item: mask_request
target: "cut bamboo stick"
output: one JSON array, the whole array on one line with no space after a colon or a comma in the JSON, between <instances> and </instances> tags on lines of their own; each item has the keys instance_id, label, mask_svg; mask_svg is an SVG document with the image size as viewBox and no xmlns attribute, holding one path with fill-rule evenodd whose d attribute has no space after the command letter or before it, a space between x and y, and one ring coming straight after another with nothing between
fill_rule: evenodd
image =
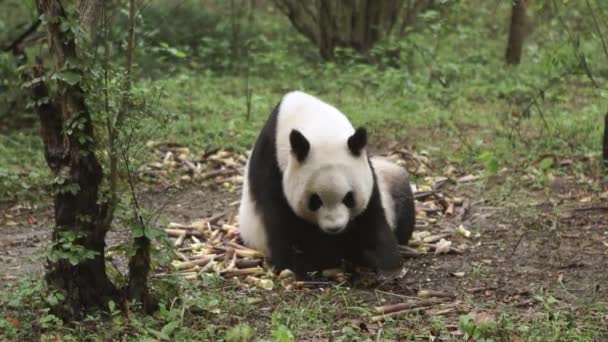
<instances>
[{"instance_id":1,"label":"cut bamboo stick","mask_svg":"<svg viewBox=\"0 0 608 342\"><path fill-rule=\"evenodd\" d=\"M261 266L262 264L262 260L260 259L237 259L236 262L236 267L240 269L256 267L257 266Z\"/></svg>"},{"instance_id":2,"label":"cut bamboo stick","mask_svg":"<svg viewBox=\"0 0 608 342\"><path fill-rule=\"evenodd\" d=\"M264 270L260 267L255 267L251 268L237 269L221 272L222 275L228 278L251 275L250 276L260 275L264 273Z\"/></svg>"},{"instance_id":3,"label":"cut bamboo stick","mask_svg":"<svg viewBox=\"0 0 608 342\"><path fill-rule=\"evenodd\" d=\"M176 270L180 271L181 270L185 270L193 268L196 266L204 266L210 262L215 256L216 255L207 255L207 258L203 258L182 262L174 262L173 265L174 266Z\"/></svg>"}]
</instances>

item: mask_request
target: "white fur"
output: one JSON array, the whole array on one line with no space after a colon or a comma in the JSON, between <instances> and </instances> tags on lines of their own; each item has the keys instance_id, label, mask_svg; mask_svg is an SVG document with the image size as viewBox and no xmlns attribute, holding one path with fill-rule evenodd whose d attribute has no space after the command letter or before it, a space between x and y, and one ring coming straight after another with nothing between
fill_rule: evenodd
<instances>
[{"instance_id":1,"label":"white fur","mask_svg":"<svg viewBox=\"0 0 608 342\"><path fill-rule=\"evenodd\" d=\"M405 184L409 185L408 174L405 168L393 162L387 158L377 156L370 158L376 177L377 183L381 198L382 206L384 210L386 219L391 229L395 231L397 225L397 221L395 209L395 201L391 193L391 189L395 187L401 187Z\"/></svg>"},{"instance_id":2,"label":"white fur","mask_svg":"<svg viewBox=\"0 0 608 342\"><path fill-rule=\"evenodd\" d=\"M291 92L282 99L278 114L276 144L278 164L283 174L282 184L288 203L297 215L317 225L324 230L338 227L345 228L348 221L359 214L367 207L373 188L373 178L365 150L357 157L349 151L347 142L349 137L353 135L355 131L348 119L336 108L314 97L301 92ZM304 162L299 162L291 152L289 136L293 129L300 131L310 144L310 150ZM317 193L323 200L323 206L315 212L308 210L308 199L313 193ZM342 202L344 196L349 190L354 192L356 206L350 210Z\"/></svg>"},{"instance_id":3,"label":"white fur","mask_svg":"<svg viewBox=\"0 0 608 342\"><path fill-rule=\"evenodd\" d=\"M255 203L251 197L248 182L248 163L246 164L243 180L242 196L238 214L238 218L240 235L245 245L255 249L269 256L269 253L266 233L262 219L255 207Z\"/></svg>"}]
</instances>

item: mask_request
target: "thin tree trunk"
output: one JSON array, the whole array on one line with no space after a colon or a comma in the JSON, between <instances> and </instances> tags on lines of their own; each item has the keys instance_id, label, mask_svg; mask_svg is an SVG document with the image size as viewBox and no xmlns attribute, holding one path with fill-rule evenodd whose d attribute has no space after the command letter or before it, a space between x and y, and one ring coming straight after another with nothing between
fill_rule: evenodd
<instances>
[{"instance_id":1,"label":"thin tree trunk","mask_svg":"<svg viewBox=\"0 0 608 342\"><path fill-rule=\"evenodd\" d=\"M81 260L75 265L65 258L48 261L46 279L50 288L61 292L66 299L53 308L54 313L67 320L81 317L84 309L95 307L105 309L109 300L117 300L118 292L106 274L105 263L105 237L107 229L103 219L106 214L107 206L99 203L98 192L103 175L101 166L93 152L94 130L89 110L86 105L83 90L78 82L70 83L58 80L57 94L45 104L35 107L41 123L40 133L44 144L46 162L56 178L62 179L63 183L56 189L54 197L55 215L55 226L51 240L56 244L53 251L60 251L62 247L57 243L64 232L73 232L81 235L73 242L96 254L92 258ZM67 59L77 59L75 41L60 30L61 20L66 20L65 12L60 2L56 0L36 0L38 13L48 18L59 18L46 24L50 52L54 59L55 70L61 72ZM50 94L44 81L37 81L31 86L34 99L48 98ZM43 72L40 62L35 71L36 79L42 79ZM80 127L65 128L70 124L76 122L81 123ZM65 191L67 186L72 191Z\"/></svg>"},{"instance_id":2,"label":"thin tree trunk","mask_svg":"<svg viewBox=\"0 0 608 342\"><path fill-rule=\"evenodd\" d=\"M519 64L521 60L523 44L525 36L527 17L526 19L527 0L513 0L510 26L508 42L506 53L506 63L512 65Z\"/></svg>"},{"instance_id":3,"label":"thin tree trunk","mask_svg":"<svg viewBox=\"0 0 608 342\"><path fill-rule=\"evenodd\" d=\"M134 238L133 248L135 252L129 262L129 279L127 291L127 295L129 299L142 303L144 311L149 313L155 310L157 306L156 300L150 295L148 285L148 278L150 267L150 250L151 240L145 234ZM129 94L131 90L131 82L134 50L135 48L135 35L136 9L135 0L129 0L129 28L127 48L125 82L123 88L123 96L121 106L116 123L117 127L121 126L125 116L129 110L130 103L129 98ZM132 174L134 172L129 163L128 151L123 150L122 155L128 177L128 182L133 200L135 224L140 225L144 231L147 227L141 215L141 208L138 201Z\"/></svg>"},{"instance_id":4,"label":"thin tree trunk","mask_svg":"<svg viewBox=\"0 0 608 342\"><path fill-rule=\"evenodd\" d=\"M602 149L603 151L602 158L603 156L603 166L608 169L608 112L607 112L604 119L604 128Z\"/></svg>"},{"instance_id":5,"label":"thin tree trunk","mask_svg":"<svg viewBox=\"0 0 608 342\"><path fill-rule=\"evenodd\" d=\"M102 10L102 6L106 6L105 0L81 0L79 4L79 19L81 27L84 31L88 33L91 42L95 42L97 35L97 30L99 18L99 14Z\"/></svg>"}]
</instances>

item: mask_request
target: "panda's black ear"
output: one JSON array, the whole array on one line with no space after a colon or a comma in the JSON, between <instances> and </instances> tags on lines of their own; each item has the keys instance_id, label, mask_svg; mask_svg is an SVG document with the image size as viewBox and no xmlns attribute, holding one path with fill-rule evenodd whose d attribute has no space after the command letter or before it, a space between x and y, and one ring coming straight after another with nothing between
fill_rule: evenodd
<instances>
[{"instance_id":1,"label":"panda's black ear","mask_svg":"<svg viewBox=\"0 0 608 342\"><path fill-rule=\"evenodd\" d=\"M294 154L299 162L302 162L307 156L309 152L310 148L310 144L303 134L297 130L293 129L290 134L290 141L291 149Z\"/></svg>"},{"instance_id":2,"label":"panda's black ear","mask_svg":"<svg viewBox=\"0 0 608 342\"><path fill-rule=\"evenodd\" d=\"M353 135L348 139L348 145L349 149L354 155L359 156L364 147L367 145L367 132L365 128L362 127L357 129Z\"/></svg>"}]
</instances>

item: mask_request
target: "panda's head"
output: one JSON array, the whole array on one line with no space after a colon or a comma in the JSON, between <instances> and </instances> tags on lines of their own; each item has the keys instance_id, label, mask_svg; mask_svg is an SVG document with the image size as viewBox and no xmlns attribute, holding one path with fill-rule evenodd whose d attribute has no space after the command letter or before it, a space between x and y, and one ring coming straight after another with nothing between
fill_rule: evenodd
<instances>
[{"instance_id":1,"label":"panda's head","mask_svg":"<svg viewBox=\"0 0 608 342\"><path fill-rule=\"evenodd\" d=\"M290 132L289 141L291 152L284 174L283 181L284 192L290 206L296 215L317 226L327 234L339 234L345 230L349 222L364 211L367 206L373 190L373 176L365 148L367 143L367 134L365 129L359 128L352 135L340 138L336 136L310 140L299 131L294 129Z\"/></svg>"}]
</instances>

